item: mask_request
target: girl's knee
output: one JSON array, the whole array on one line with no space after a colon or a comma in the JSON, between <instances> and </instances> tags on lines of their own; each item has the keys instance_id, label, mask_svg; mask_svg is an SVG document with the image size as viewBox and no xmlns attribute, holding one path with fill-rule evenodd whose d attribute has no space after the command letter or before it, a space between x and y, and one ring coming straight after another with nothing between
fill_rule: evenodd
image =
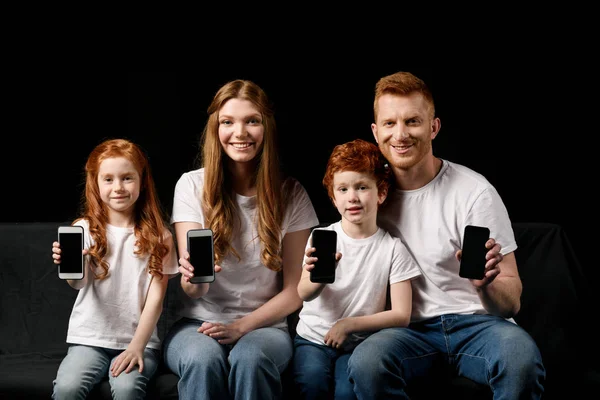
<instances>
[{"instance_id":1,"label":"girl's knee","mask_svg":"<svg viewBox=\"0 0 600 400\"><path fill-rule=\"evenodd\" d=\"M69 382L55 381L54 383L52 399L85 399L87 395L86 389L82 385L78 383L73 381Z\"/></svg>"},{"instance_id":2,"label":"girl's knee","mask_svg":"<svg viewBox=\"0 0 600 400\"><path fill-rule=\"evenodd\" d=\"M143 400L145 398L148 379L141 375L134 376L123 376L122 379L113 379L111 382L111 391L114 399L139 399Z\"/></svg>"}]
</instances>

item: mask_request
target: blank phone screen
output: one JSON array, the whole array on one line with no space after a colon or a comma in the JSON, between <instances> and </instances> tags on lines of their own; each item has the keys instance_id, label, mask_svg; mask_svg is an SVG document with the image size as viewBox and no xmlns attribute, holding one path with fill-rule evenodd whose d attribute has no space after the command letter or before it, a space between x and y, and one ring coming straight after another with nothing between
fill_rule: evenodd
<instances>
[{"instance_id":1,"label":"blank phone screen","mask_svg":"<svg viewBox=\"0 0 600 400\"><path fill-rule=\"evenodd\" d=\"M214 262L212 237L208 236L189 237L189 247L188 251L190 255L190 262L194 268L194 276L212 276L214 269L213 262Z\"/></svg>"},{"instance_id":2,"label":"blank phone screen","mask_svg":"<svg viewBox=\"0 0 600 400\"><path fill-rule=\"evenodd\" d=\"M482 279L485 273L486 255L488 250L485 246L485 244L489 238L490 231L487 227L471 226L466 226L465 228L463 242L462 255L459 275L462 277L474 279Z\"/></svg>"},{"instance_id":3,"label":"blank phone screen","mask_svg":"<svg viewBox=\"0 0 600 400\"><path fill-rule=\"evenodd\" d=\"M76 233L60 233L60 239L59 237L61 251L60 273L82 273L83 269L82 260L82 234Z\"/></svg>"},{"instance_id":4,"label":"blank phone screen","mask_svg":"<svg viewBox=\"0 0 600 400\"><path fill-rule=\"evenodd\" d=\"M335 279L335 265L336 267L335 255L337 247L337 236L336 231L316 229L312 233L312 244L315 249L313 256L317 257L318 261L314 263L314 268L311 272L310 278L312 282L333 283Z\"/></svg>"}]
</instances>

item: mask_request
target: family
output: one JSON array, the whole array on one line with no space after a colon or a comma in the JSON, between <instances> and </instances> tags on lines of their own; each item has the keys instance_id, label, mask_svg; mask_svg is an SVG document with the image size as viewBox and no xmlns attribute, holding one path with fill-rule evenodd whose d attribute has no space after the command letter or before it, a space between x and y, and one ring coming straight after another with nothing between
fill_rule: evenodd
<instances>
[{"instance_id":1,"label":"family","mask_svg":"<svg viewBox=\"0 0 600 400\"><path fill-rule=\"evenodd\" d=\"M201 167L183 174L175 185L172 209L168 218L161 208L147 156L134 142L115 138L99 144L87 158L81 214L72 224L84 227L86 270L83 279L66 281L78 291L67 331L68 353L60 365L53 386L53 399L83 399L97 383L108 376L114 399L145 399L147 385L162 361L179 379L179 398L185 399L266 399L281 399L283 370L291 368L298 393L305 399L406 399L411 382L448 370L490 387L495 399L540 399L544 391L545 369L535 341L512 319L519 311L522 286L514 253L517 247L506 207L497 191L484 176L465 166L433 156L432 143L441 129L431 92L423 79L403 71L379 78L374 88L372 142L358 139L335 146L329 158L322 184L341 219L327 226L321 225L307 192L297 179L282 172L276 146L276 126L273 108L264 90L250 80L233 80L220 87L210 104L201 142ZM466 225L487 226L490 230L483 278L479 280L459 277L463 232ZM216 279L210 283L191 283L194 270L187 249L186 232L200 228L213 230ZM311 237L316 227L337 232L335 281L331 283L311 282L310 272L318 263ZM180 317L161 343L156 330L168 282L173 276L181 280ZM296 337L290 337L286 317L300 309ZM53 263L61 264L61 244L52 243Z\"/></svg>"}]
</instances>

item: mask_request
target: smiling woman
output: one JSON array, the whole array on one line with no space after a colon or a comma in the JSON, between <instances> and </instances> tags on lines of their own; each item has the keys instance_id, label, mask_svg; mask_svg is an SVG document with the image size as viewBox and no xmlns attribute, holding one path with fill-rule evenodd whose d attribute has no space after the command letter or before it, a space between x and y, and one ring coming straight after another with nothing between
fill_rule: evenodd
<instances>
[{"instance_id":1,"label":"smiling woman","mask_svg":"<svg viewBox=\"0 0 600 400\"><path fill-rule=\"evenodd\" d=\"M264 135L264 127L262 123L262 117L260 113L251 101L233 98L225 103L222 107L219 113L219 126L218 130L219 138L225 152L233 163L240 163L256 161L256 156L262 147ZM255 193L248 193L246 188L240 188L243 195L252 195Z\"/></svg>"},{"instance_id":2,"label":"smiling woman","mask_svg":"<svg viewBox=\"0 0 600 400\"><path fill-rule=\"evenodd\" d=\"M304 246L311 228L319 223L313 206L305 190L295 178L282 178L275 140L275 121L271 106L264 91L251 81L234 80L219 89L208 108L209 117L202 136L202 166L198 169L184 173L176 184L171 221L175 229L180 257L181 287L180 320L174 324L165 338L164 349L164 362L180 379L178 386L180 399L203 398L220 398L227 392L234 398L281 398L281 374L289 363L293 352L291 338L288 332L286 317L298 309L302 303L296 289L300 277ZM185 240L188 231L201 228L213 230L216 279L210 283L191 283L194 267L190 262ZM209 379L190 379L190 377L209 377Z\"/></svg>"}]
</instances>

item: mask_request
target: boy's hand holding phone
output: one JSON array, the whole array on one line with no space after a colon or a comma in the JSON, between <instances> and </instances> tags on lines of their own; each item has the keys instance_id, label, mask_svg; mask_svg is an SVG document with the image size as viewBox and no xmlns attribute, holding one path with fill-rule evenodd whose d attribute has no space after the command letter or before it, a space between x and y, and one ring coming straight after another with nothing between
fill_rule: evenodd
<instances>
[{"instance_id":1,"label":"boy's hand holding phone","mask_svg":"<svg viewBox=\"0 0 600 400\"><path fill-rule=\"evenodd\" d=\"M312 247L307 249L305 260L305 269L310 272L310 281L316 283L333 283L335 280L335 270L337 266L337 262L341 259L341 253L337 253L337 236L336 231L319 229L314 229L312 233Z\"/></svg>"}]
</instances>

